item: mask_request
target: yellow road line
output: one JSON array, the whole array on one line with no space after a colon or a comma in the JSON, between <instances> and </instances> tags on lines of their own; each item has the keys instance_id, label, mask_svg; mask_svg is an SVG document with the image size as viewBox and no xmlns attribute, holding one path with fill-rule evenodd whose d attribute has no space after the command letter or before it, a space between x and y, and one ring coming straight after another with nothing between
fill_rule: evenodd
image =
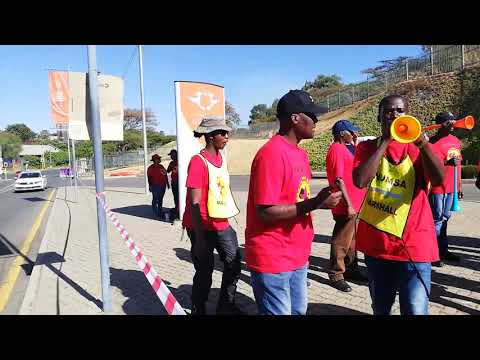
<instances>
[{"instance_id":1,"label":"yellow road line","mask_svg":"<svg viewBox=\"0 0 480 360\"><path fill-rule=\"evenodd\" d=\"M2 312L8 301L17 279L19 274L21 270L21 266L25 260L22 256L18 255L15 258L5 279L5 283L2 284L0 288L0 312ZM55 190L52 190L46 202L43 206L33 225L21 247L20 252L26 257L37 232L40 226L44 215L55 192Z\"/></svg>"}]
</instances>

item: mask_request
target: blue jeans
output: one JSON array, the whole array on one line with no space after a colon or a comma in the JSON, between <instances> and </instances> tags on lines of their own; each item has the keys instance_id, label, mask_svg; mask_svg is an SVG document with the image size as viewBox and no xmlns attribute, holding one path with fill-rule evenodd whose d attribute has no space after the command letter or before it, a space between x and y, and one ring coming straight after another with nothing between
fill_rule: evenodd
<instances>
[{"instance_id":1,"label":"blue jeans","mask_svg":"<svg viewBox=\"0 0 480 360\"><path fill-rule=\"evenodd\" d=\"M166 184L165 186L156 185L152 185L151 188L153 198L152 199L152 208L154 215L159 216L161 216L163 207L163 199L165 192L166 188Z\"/></svg>"},{"instance_id":2,"label":"blue jeans","mask_svg":"<svg viewBox=\"0 0 480 360\"><path fill-rule=\"evenodd\" d=\"M251 271L251 283L259 314L264 315L305 315L307 310L307 273L308 261L304 266L294 271L277 273L262 273Z\"/></svg>"},{"instance_id":3,"label":"blue jeans","mask_svg":"<svg viewBox=\"0 0 480 360\"><path fill-rule=\"evenodd\" d=\"M447 223L451 215L451 209L453 201L454 193L449 193L445 194L429 194L429 200L432 211L435 227L438 244L439 249L440 257L442 257L447 253L448 249Z\"/></svg>"},{"instance_id":4,"label":"blue jeans","mask_svg":"<svg viewBox=\"0 0 480 360\"><path fill-rule=\"evenodd\" d=\"M397 291L399 292L400 308L401 315L428 315L429 311L429 296L431 285L431 263L411 262L396 261L380 259L365 255L365 260L369 281L369 287L374 315L389 315L396 296Z\"/></svg>"}]
</instances>

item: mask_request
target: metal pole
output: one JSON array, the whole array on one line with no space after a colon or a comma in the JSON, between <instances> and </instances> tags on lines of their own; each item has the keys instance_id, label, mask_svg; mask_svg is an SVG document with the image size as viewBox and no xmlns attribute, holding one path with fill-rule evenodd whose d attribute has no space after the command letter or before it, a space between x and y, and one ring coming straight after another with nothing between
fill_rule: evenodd
<instances>
[{"instance_id":1,"label":"metal pole","mask_svg":"<svg viewBox=\"0 0 480 360\"><path fill-rule=\"evenodd\" d=\"M405 60L406 66L406 79L408 82L409 78L409 72L408 63L408 59Z\"/></svg>"},{"instance_id":2,"label":"metal pole","mask_svg":"<svg viewBox=\"0 0 480 360\"><path fill-rule=\"evenodd\" d=\"M72 152L73 168L74 186L75 186L76 200L78 200L78 195L77 178L77 174L76 161L75 144L75 140L72 139Z\"/></svg>"},{"instance_id":3,"label":"metal pole","mask_svg":"<svg viewBox=\"0 0 480 360\"><path fill-rule=\"evenodd\" d=\"M70 145L69 130L69 126L67 125L67 137L68 153L68 163L70 170L71 168L71 158Z\"/></svg>"},{"instance_id":4,"label":"metal pole","mask_svg":"<svg viewBox=\"0 0 480 360\"><path fill-rule=\"evenodd\" d=\"M462 61L462 65L461 69L464 70L465 68L465 45L461 45L461 51Z\"/></svg>"},{"instance_id":5,"label":"metal pole","mask_svg":"<svg viewBox=\"0 0 480 360\"><path fill-rule=\"evenodd\" d=\"M369 97L369 79L367 74L367 100Z\"/></svg>"},{"instance_id":6,"label":"metal pole","mask_svg":"<svg viewBox=\"0 0 480 360\"><path fill-rule=\"evenodd\" d=\"M145 111L144 102L144 93L143 70L143 52L142 45L138 45L139 55L139 60L140 82L141 108L142 114L143 134L144 156L144 174L145 194L148 194L148 181L147 172L148 162L147 158L148 154L147 142L146 123Z\"/></svg>"},{"instance_id":7,"label":"metal pole","mask_svg":"<svg viewBox=\"0 0 480 360\"><path fill-rule=\"evenodd\" d=\"M355 95L354 86L352 86L352 105L354 103L354 99Z\"/></svg>"},{"instance_id":8,"label":"metal pole","mask_svg":"<svg viewBox=\"0 0 480 360\"><path fill-rule=\"evenodd\" d=\"M433 46L430 46L430 54L431 70L431 75L435 74L434 73L433 64L434 66L433 51Z\"/></svg>"},{"instance_id":9,"label":"metal pole","mask_svg":"<svg viewBox=\"0 0 480 360\"><path fill-rule=\"evenodd\" d=\"M330 106L329 95L327 95L327 108L329 112L330 110Z\"/></svg>"},{"instance_id":10,"label":"metal pole","mask_svg":"<svg viewBox=\"0 0 480 360\"><path fill-rule=\"evenodd\" d=\"M96 46L92 45L88 45L87 49L88 55L88 72L89 94L88 100L90 101L90 116L92 128L92 138L94 154L95 176L96 193L104 197L104 171L100 121L99 117L98 90L96 60ZM104 313L110 313L112 309L110 286L110 280L108 254L106 215L100 200L96 197L97 211L97 218L99 241L101 277L103 309Z\"/></svg>"}]
</instances>

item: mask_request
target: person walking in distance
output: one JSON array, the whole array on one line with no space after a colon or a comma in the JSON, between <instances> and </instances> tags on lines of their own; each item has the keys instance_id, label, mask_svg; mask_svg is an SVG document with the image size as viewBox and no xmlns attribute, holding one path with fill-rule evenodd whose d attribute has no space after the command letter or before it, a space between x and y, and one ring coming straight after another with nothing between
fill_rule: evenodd
<instances>
[{"instance_id":1,"label":"person walking in distance","mask_svg":"<svg viewBox=\"0 0 480 360\"><path fill-rule=\"evenodd\" d=\"M246 262L251 274L251 283L259 315L305 315L307 310L307 280L308 260L311 253L311 246L314 236L311 212L316 209L336 207L341 198L341 191L331 192L329 187L323 189L315 196L311 197L310 181L312 176L307 153L297 145L301 140L313 138L315 125L317 121L316 114L326 112L326 108L314 104L312 97L307 92L300 90L291 90L279 100L277 107L277 117L280 122L279 132L268 141L257 153L252 163L247 206L247 223L245 233L246 242L245 246Z\"/></svg>"},{"instance_id":2,"label":"person walking in distance","mask_svg":"<svg viewBox=\"0 0 480 360\"><path fill-rule=\"evenodd\" d=\"M173 149L167 154L171 157L171 161L167 168L167 173L171 173L171 186L172 192L174 199L175 208L174 209L174 219L179 219L179 207L178 172L178 161L177 150Z\"/></svg>"},{"instance_id":3,"label":"person walking in distance","mask_svg":"<svg viewBox=\"0 0 480 360\"><path fill-rule=\"evenodd\" d=\"M224 117L206 117L201 122L199 126L194 132L195 137L205 136L206 147L191 159L188 167L186 184L187 190L185 212L183 218L183 224L191 241L191 255L195 270L191 295L193 315L206 315L206 304L212 283L212 275L214 267L214 249L216 249L220 258L224 265L220 293L216 310L216 314L242 314L241 310L235 304L236 289L241 270L241 253L238 245L237 234L230 225L228 219L240 213L231 194L229 175L225 159L220 151L228 144L228 134L232 129L226 125Z\"/></svg>"},{"instance_id":4,"label":"person walking in distance","mask_svg":"<svg viewBox=\"0 0 480 360\"><path fill-rule=\"evenodd\" d=\"M149 187L150 192L152 192L152 210L155 216L159 217L163 217L163 198L167 187L170 187L168 180L167 172L165 168L161 163L161 158L158 154L154 154L151 159L154 163L148 167L147 172L148 181Z\"/></svg>"},{"instance_id":5,"label":"person walking in distance","mask_svg":"<svg viewBox=\"0 0 480 360\"><path fill-rule=\"evenodd\" d=\"M334 141L329 148L326 159L326 169L329 185L333 188L337 188L342 192L343 198L336 207L331 210L335 223L332 236L330 252L330 261L328 271L329 278L332 286L337 289L344 292L350 292L352 289L345 278L362 282L367 282L367 278L359 271L355 247L356 217L365 195L365 190L357 188L353 183L352 173L354 156L356 145L354 139L360 129L347 120L339 120L334 125L332 129Z\"/></svg>"}]
</instances>

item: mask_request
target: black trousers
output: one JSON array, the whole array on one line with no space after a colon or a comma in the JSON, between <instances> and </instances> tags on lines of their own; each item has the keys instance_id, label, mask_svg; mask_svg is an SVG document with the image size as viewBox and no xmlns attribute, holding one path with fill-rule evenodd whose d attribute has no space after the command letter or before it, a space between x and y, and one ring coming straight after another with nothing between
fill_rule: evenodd
<instances>
[{"instance_id":1,"label":"black trousers","mask_svg":"<svg viewBox=\"0 0 480 360\"><path fill-rule=\"evenodd\" d=\"M205 240L203 244L198 243L194 231L187 228L187 233L191 241L191 255L195 270L195 274L193 280L192 295L191 299L193 304L199 307L204 305L208 299L209 292L212 284L212 275L214 268L214 249L216 249L224 266L218 306L234 303L238 279L239 279L241 271L241 256L236 233L231 226L223 231L205 231Z\"/></svg>"},{"instance_id":2,"label":"black trousers","mask_svg":"<svg viewBox=\"0 0 480 360\"><path fill-rule=\"evenodd\" d=\"M178 183L172 182L171 185L171 187L174 199L175 209L175 213L178 219L179 215L179 194Z\"/></svg>"}]
</instances>

